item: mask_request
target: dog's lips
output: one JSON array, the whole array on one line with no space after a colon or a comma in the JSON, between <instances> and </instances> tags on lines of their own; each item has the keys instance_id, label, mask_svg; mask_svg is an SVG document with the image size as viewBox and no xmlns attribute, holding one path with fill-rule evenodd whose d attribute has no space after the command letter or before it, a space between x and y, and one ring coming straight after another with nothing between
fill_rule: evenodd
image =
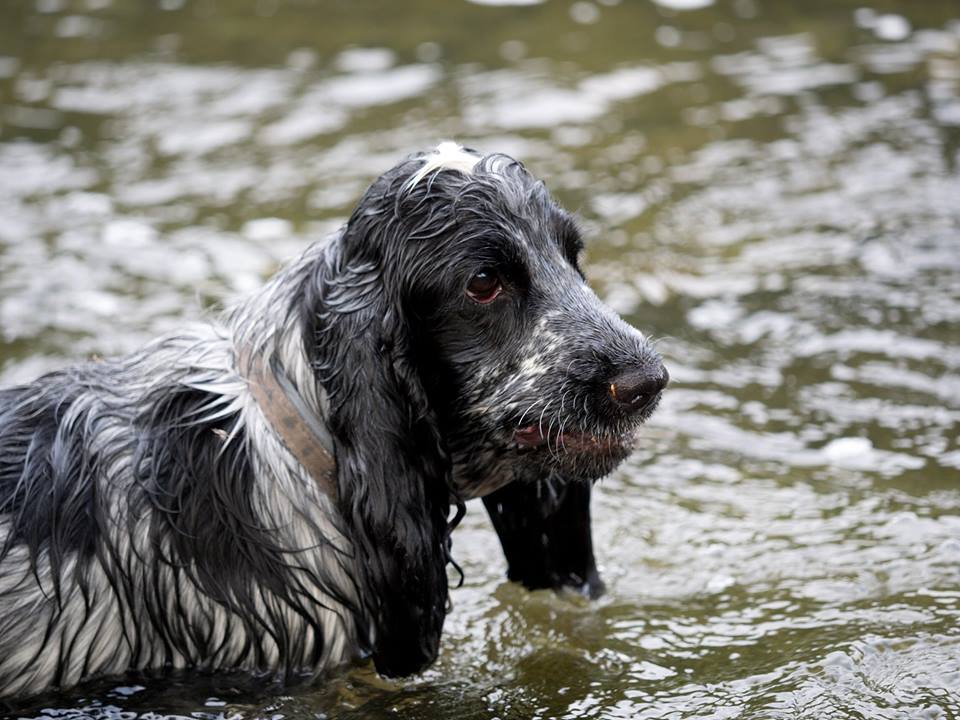
<instances>
[{"instance_id":1,"label":"dog's lips","mask_svg":"<svg viewBox=\"0 0 960 720\"><path fill-rule=\"evenodd\" d=\"M545 432L541 425L534 424L518 427L513 434L513 441L519 449L534 449L546 446L555 451L592 452L603 452L623 448L631 438L611 435L601 436L582 432L570 431L565 431L561 433L553 433Z\"/></svg>"},{"instance_id":2,"label":"dog's lips","mask_svg":"<svg viewBox=\"0 0 960 720\"><path fill-rule=\"evenodd\" d=\"M538 425L529 425L517 429L514 433L513 438L517 445L522 448L530 448L537 447L546 443L547 437Z\"/></svg>"}]
</instances>

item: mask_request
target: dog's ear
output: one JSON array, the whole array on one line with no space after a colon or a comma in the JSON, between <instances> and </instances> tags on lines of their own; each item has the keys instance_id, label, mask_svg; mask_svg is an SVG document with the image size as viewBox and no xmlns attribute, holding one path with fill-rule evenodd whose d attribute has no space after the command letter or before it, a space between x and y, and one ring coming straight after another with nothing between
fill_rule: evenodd
<instances>
[{"instance_id":1,"label":"dog's ear","mask_svg":"<svg viewBox=\"0 0 960 720\"><path fill-rule=\"evenodd\" d=\"M446 610L450 459L411 357L408 332L402 312L384 290L379 268L372 263L339 268L325 295L325 328L319 331L320 362L317 373L330 394L330 429L334 438L338 469L339 505L354 547L357 570L362 574L361 601L374 628L368 645L378 671L386 676L404 676L423 669L435 660Z\"/></svg>"},{"instance_id":2,"label":"dog's ear","mask_svg":"<svg viewBox=\"0 0 960 720\"><path fill-rule=\"evenodd\" d=\"M513 482L484 497L483 501L501 542L508 564L508 578L530 589L569 587L591 597L598 597L605 589L597 571L592 544L590 513L591 484L583 482L561 482L545 480L538 483Z\"/></svg>"}]
</instances>

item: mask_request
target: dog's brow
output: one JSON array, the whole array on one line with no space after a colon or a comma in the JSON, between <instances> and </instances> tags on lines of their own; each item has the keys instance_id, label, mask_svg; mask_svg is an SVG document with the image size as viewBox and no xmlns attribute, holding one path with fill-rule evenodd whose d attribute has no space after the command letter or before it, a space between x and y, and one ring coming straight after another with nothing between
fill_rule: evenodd
<instances>
[{"instance_id":1,"label":"dog's brow","mask_svg":"<svg viewBox=\"0 0 960 720\"><path fill-rule=\"evenodd\" d=\"M470 152L455 142L447 141L440 143L432 154L425 156L423 165L406 183L405 190L409 191L430 174L437 171L447 169L455 170L468 174L472 173L476 165L481 160L480 156Z\"/></svg>"},{"instance_id":2,"label":"dog's brow","mask_svg":"<svg viewBox=\"0 0 960 720\"><path fill-rule=\"evenodd\" d=\"M512 240L507 235L492 235L485 239L483 254L488 260L495 264L511 267L515 269L527 267L527 255L529 248L520 236Z\"/></svg>"}]
</instances>

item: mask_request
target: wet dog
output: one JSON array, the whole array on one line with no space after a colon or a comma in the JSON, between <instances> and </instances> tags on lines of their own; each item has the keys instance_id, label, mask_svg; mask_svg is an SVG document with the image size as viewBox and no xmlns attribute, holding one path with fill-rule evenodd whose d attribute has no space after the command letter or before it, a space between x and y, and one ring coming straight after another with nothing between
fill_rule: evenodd
<instances>
[{"instance_id":1,"label":"wet dog","mask_svg":"<svg viewBox=\"0 0 960 720\"><path fill-rule=\"evenodd\" d=\"M342 231L308 251L215 325L159 339L130 357L78 365L0 392L0 696L25 695L127 670L244 669L292 680L367 655L385 676L414 674L435 660L447 606L451 534L468 498L483 496L507 555L510 577L532 587L573 586L594 595L601 588L590 543L590 482L610 472L628 454L635 430L653 410L668 379L660 359L642 335L602 304L586 285L579 263L582 241L575 224L519 162L500 154L484 156L445 142L436 151L406 160L373 182Z\"/></svg>"}]
</instances>

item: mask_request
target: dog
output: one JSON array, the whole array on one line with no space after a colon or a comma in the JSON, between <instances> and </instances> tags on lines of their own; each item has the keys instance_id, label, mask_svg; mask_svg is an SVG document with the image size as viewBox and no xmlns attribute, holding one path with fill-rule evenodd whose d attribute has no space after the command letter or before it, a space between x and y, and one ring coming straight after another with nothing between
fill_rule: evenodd
<instances>
[{"instance_id":1,"label":"dog","mask_svg":"<svg viewBox=\"0 0 960 720\"><path fill-rule=\"evenodd\" d=\"M0 392L0 697L17 698L127 671L242 670L290 681L315 677L339 665L368 658L385 677L418 673L436 659L447 606L452 533L468 499L482 497L504 549L510 578L533 588L571 587L594 596L602 590L590 539L590 483L612 471L628 454L637 429L656 407L669 375L649 341L607 307L589 290L579 263L583 243L575 222L519 162L503 154L483 155L448 142L402 162L371 184L342 230L314 246L216 323L161 338L126 358L85 362Z\"/></svg>"}]
</instances>

